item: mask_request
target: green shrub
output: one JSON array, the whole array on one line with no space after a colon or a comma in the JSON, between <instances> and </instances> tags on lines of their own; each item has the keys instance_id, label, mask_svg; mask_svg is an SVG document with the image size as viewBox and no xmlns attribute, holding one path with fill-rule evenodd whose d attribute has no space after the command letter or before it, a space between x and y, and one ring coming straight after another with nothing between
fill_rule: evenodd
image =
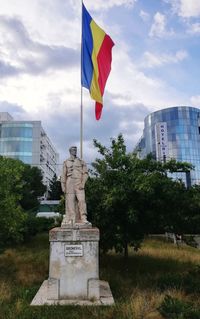
<instances>
[{"instance_id":1,"label":"green shrub","mask_svg":"<svg viewBox=\"0 0 200 319\"><path fill-rule=\"evenodd\" d=\"M184 316L184 319L200 319L200 309L191 309L191 310L187 312Z\"/></svg>"},{"instance_id":2,"label":"green shrub","mask_svg":"<svg viewBox=\"0 0 200 319\"><path fill-rule=\"evenodd\" d=\"M166 296L165 296L164 300L158 309L161 314L164 318L171 319L183 319L188 318L190 317L185 317L185 315L192 311L191 304L189 303L187 303L176 298L172 298L172 297L168 295Z\"/></svg>"},{"instance_id":3,"label":"green shrub","mask_svg":"<svg viewBox=\"0 0 200 319\"><path fill-rule=\"evenodd\" d=\"M183 241L188 245L192 247L197 248L198 246L197 242L194 240L194 236L183 236Z\"/></svg>"},{"instance_id":4,"label":"green shrub","mask_svg":"<svg viewBox=\"0 0 200 319\"><path fill-rule=\"evenodd\" d=\"M45 232L43 231L48 231L52 228L53 228L55 224L55 220L53 218L37 217L36 218L35 214L29 214L26 222L26 226L24 234L24 239L26 240L34 236L38 233Z\"/></svg>"},{"instance_id":5,"label":"green shrub","mask_svg":"<svg viewBox=\"0 0 200 319\"><path fill-rule=\"evenodd\" d=\"M184 277L184 281L183 283L185 292L188 293L195 293L199 294L200 292L200 266L196 266L195 268L188 272L186 276Z\"/></svg>"},{"instance_id":6,"label":"green shrub","mask_svg":"<svg viewBox=\"0 0 200 319\"><path fill-rule=\"evenodd\" d=\"M169 289L179 289L183 290L188 294L199 294L200 292L200 266L196 266L196 267L186 273L187 274L171 273L165 274L160 276L157 281L157 287L162 291Z\"/></svg>"},{"instance_id":7,"label":"green shrub","mask_svg":"<svg viewBox=\"0 0 200 319\"><path fill-rule=\"evenodd\" d=\"M157 287L162 291L169 289L182 289L183 285L183 276L181 274L173 273L174 274L169 273L167 274L165 274L161 275L157 281Z\"/></svg>"}]
</instances>

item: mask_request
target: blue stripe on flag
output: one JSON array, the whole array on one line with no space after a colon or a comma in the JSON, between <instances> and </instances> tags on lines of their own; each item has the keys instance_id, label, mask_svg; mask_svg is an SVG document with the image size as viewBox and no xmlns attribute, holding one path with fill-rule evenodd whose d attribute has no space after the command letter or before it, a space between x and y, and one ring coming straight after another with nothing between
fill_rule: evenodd
<instances>
[{"instance_id":1,"label":"blue stripe on flag","mask_svg":"<svg viewBox=\"0 0 200 319\"><path fill-rule=\"evenodd\" d=\"M81 81L82 86L90 90L91 83L93 75L92 53L93 49L93 40L90 25L92 19L90 15L83 4L82 11L82 60Z\"/></svg>"}]
</instances>

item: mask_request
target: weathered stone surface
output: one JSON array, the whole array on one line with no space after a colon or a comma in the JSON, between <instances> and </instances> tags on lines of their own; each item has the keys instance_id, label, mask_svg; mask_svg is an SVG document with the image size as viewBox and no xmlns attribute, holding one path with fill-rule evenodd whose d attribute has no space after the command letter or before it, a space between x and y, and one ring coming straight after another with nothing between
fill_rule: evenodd
<instances>
[{"instance_id":1,"label":"weathered stone surface","mask_svg":"<svg viewBox=\"0 0 200 319\"><path fill-rule=\"evenodd\" d=\"M73 228L69 229L61 228L55 228L50 231L50 252L49 275L49 279L44 282L31 304L33 305L46 304L95 304L110 304L114 303L110 288L108 283L99 281L99 230L96 228Z\"/></svg>"},{"instance_id":2,"label":"weathered stone surface","mask_svg":"<svg viewBox=\"0 0 200 319\"><path fill-rule=\"evenodd\" d=\"M87 211L85 197L85 184L88 178L88 171L86 163L81 159L77 158L77 146L72 146L69 150L70 154L70 158L66 159L63 164L63 169L61 177L61 186L63 191L65 195L65 215L64 215L61 227L65 227L72 226L77 223L84 224L88 224L87 217Z\"/></svg>"},{"instance_id":3,"label":"weathered stone surface","mask_svg":"<svg viewBox=\"0 0 200 319\"><path fill-rule=\"evenodd\" d=\"M92 278L99 279L99 252L98 248L99 240L99 233L98 229L94 229L80 230L72 229L69 237L69 230L66 231L61 228L57 228L50 232L58 235L54 235L52 241L50 237L50 259L49 278L53 278L59 280L60 284L59 291L59 295L61 299L88 299L88 280ZM82 247L83 255L81 256L66 256L66 245L70 245L74 248L76 245Z\"/></svg>"},{"instance_id":4,"label":"weathered stone surface","mask_svg":"<svg viewBox=\"0 0 200 319\"><path fill-rule=\"evenodd\" d=\"M99 241L100 237L99 230L98 228L62 228L58 227L51 230L50 231L49 236L49 240L50 242L55 241L91 241L91 240L95 241Z\"/></svg>"},{"instance_id":5,"label":"weathered stone surface","mask_svg":"<svg viewBox=\"0 0 200 319\"><path fill-rule=\"evenodd\" d=\"M100 289L100 296L99 300L92 299L90 300L75 300L71 299L63 300L64 299L54 300L55 299L50 300L48 297L48 280L45 280L37 293L31 303L31 306L54 305L70 305L93 306L114 305L114 300L112 296L112 294L110 290L109 284L104 281L100 281L99 283ZM102 289L103 286L103 291Z\"/></svg>"},{"instance_id":6,"label":"weathered stone surface","mask_svg":"<svg viewBox=\"0 0 200 319\"><path fill-rule=\"evenodd\" d=\"M59 281L58 279L50 278L49 278L47 282L47 298L51 300L58 300L59 298Z\"/></svg>"},{"instance_id":7,"label":"weathered stone surface","mask_svg":"<svg viewBox=\"0 0 200 319\"><path fill-rule=\"evenodd\" d=\"M88 282L88 299L91 300L99 300L100 298L100 284L99 279L89 279Z\"/></svg>"}]
</instances>

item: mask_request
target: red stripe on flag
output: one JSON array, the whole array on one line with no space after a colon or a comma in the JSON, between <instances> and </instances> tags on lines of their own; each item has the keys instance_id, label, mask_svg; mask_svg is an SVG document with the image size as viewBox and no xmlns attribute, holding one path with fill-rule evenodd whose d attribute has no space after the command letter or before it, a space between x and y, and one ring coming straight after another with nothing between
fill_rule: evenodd
<instances>
[{"instance_id":1,"label":"red stripe on flag","mask_svg":"<svg viewBox=\"0 0 200 319\"><path fill-rule=\"evenodd\" d=\"M98 68L99 70L99 76L98 81L101 93L101 95L103 95L107 79L109 75L111 69L112 53L111 51L114 44L111 38L106 34L103 41L97 57Z\"/></svg>"},{"instance_id":2,"label":"red stripe on flag","mask_svg":"<svg viewBox=\"0 0 200 319\"><path fill-rule=\"evenodd\" d=\"M96 101L95 108L95 112L96 120L99 120L101 116L103 105L101 103L97 102Z\"/></svg>"}]
</instances>

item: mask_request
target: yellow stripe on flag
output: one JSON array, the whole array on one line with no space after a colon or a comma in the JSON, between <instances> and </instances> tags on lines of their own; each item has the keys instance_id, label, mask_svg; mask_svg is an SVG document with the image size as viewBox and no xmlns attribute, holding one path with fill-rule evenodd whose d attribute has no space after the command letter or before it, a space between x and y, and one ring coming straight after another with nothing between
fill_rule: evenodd
<instances>
[{"instance_id":1,"label":"yellow stripe on flag","mask_svg":"<svg viewBox=\"0 0 200 319\"><path fill-rule=\"evenodd\" d=\"M99 72L97 60L97 57L102 44L105 36L105 32L92 20L90 24L91 28L92 35L93 39L93 47L92 58L94 71L93 72L93 77L91 83L90 89L91 97L96 101L100 103L102 103L102 98L99 86L98 80L99 76Z\"/></svg>"}]
</instances>

